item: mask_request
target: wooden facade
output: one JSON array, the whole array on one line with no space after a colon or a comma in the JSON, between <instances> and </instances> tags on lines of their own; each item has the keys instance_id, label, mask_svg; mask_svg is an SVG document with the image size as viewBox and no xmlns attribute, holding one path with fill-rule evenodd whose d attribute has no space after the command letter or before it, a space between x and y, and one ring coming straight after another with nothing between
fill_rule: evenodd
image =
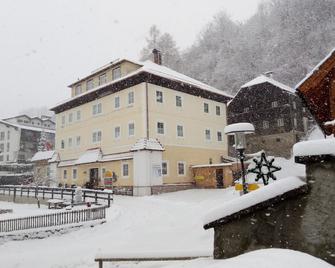
<instances>
[{"instance_id":1,"label":"wooden facade","mask_svg":"<svg viewBox=\"0 0 335 268\"><path fill-rule=\"evenodd\" d=\"M256 84L250 86L242 87L234 98L228 105L228 124L244 122L252 123L255 127L255 134L247 136L247 153L253 153L264 149L268 154L276 156L289 157L291 153L292 146L304 135L308 128L309 122L309 115L302 102L293 90L289 91L276 85L271 83L271 81L277 82L271 78L268 83L265 78L264 82ZM234 154L232 138L229 142L229 149L230 156Z\"/></svg>"},{"instance_id":2,"label":"wooden facade","mask_svg":"<svg viewBox=\"0 0 335 268\"><path fill-rule=\"evenodd\" d=\"M302 99L305 103L308 108L325 135L335 134L335 125L325 125L326 122L331 121L335 119L335 48L324 60L320 62L312 72L303 80L296 86L297 93Z\"/></svg>"}]
</instances>

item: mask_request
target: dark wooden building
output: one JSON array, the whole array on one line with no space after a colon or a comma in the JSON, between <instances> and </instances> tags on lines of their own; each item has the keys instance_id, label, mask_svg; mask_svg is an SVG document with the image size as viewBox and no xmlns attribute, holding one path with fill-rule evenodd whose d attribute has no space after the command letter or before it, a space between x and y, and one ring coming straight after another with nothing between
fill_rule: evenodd
<instances>
[{"instance_id":1,"label":"dark wooden building","mask_svg":"<svg viewBox=\"0 0 335 268\"><path fill-rule=\"evenodd\" d=\"M325 135L335 134L335 122L334 124L335 116L335 49L333 49L331 53L327 55L327 57L318 64L311 73L296 86L297 94L301 97L303 101L306 105Z\"/></svg>"},{"instance_id":2,"label":"dark wooden building","mask_svg":"<svg viewBox=\"0 0 335 268\"><path fill-rule=\"evenodd\" d=\"M255 127L255 134L247 136L247 153L253 153L264 149L268 155L288 157L291 155L292 146L307 132L309 125L309 120L308 111L304 108L300 99L295 93L293 89L265 75L260 76L243 85L234 98L228 105L228 124L243 122L247 122L252 123ZM233 141L229 139L229 154L234 156Z\"/></svg>"}]
</instances>

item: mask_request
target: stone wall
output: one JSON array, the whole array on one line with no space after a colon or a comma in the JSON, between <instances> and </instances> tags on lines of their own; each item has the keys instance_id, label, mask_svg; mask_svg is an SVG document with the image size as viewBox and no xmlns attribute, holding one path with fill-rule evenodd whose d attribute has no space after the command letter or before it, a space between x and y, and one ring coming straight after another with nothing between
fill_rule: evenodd
<instances>
[{"instance_id":1,"label":"stone wall","mask_svg":"<svg viewBox=\"0 0 335 268\"><path fill-rule=\"evenodd\" d=\"M322 259L334 265L335 265L335 212L335 185L334 181L335 177L335 160L307 164L308 193L282 200L275 204L270 204L265 208L246 214L242 214L233 220L220 224L215 227L214 250L214 258L229 258L253 250L264 248L285 248L302 251Z\"/></svg>"}]
</instances>

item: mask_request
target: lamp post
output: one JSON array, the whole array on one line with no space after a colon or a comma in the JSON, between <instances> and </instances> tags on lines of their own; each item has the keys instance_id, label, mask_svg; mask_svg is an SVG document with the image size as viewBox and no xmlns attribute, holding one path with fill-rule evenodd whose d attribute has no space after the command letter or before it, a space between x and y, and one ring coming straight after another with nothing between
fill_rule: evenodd
<instances>
[{"instance_id":1,"label":"lamp post","mask_svg":"<svg viewBox=\"0 0 335 268\"><path fill-rule=\"evenodd\" d=\"M251 134L255 132L255 129L253 125L249 123L237 123L235 124L227 125L224 131L226 135L232 135L234 136L235 148L237 150L238 154L238 158L240 159L242 172L242 178L243 194L249 193L248 192L248 191L246 183L246 174L244 165L244 161L245 157L244 153L246 146L246 134Z\"/></svg>"}]
</instances>

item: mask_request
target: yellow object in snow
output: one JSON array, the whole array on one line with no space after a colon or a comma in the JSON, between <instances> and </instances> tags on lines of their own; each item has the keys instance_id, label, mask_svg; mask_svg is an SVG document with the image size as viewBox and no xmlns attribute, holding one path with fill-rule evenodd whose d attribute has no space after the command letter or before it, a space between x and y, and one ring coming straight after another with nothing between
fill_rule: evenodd
<instances>
[{"instance_id":1,"label":"yellow object in snow","mask_svg":"<svg viewBox=\"0 0 335 268\"><path fill-rule=\"evenodd\" d=\"M249 183L251 184L247 184L248 188L248 191L252 191L258 189L259 187L260 186L256 183ZM243 189L243 185L239 183L235 184L235 190L238 191L242 191Z\"/></svg>"}]
</instances>

